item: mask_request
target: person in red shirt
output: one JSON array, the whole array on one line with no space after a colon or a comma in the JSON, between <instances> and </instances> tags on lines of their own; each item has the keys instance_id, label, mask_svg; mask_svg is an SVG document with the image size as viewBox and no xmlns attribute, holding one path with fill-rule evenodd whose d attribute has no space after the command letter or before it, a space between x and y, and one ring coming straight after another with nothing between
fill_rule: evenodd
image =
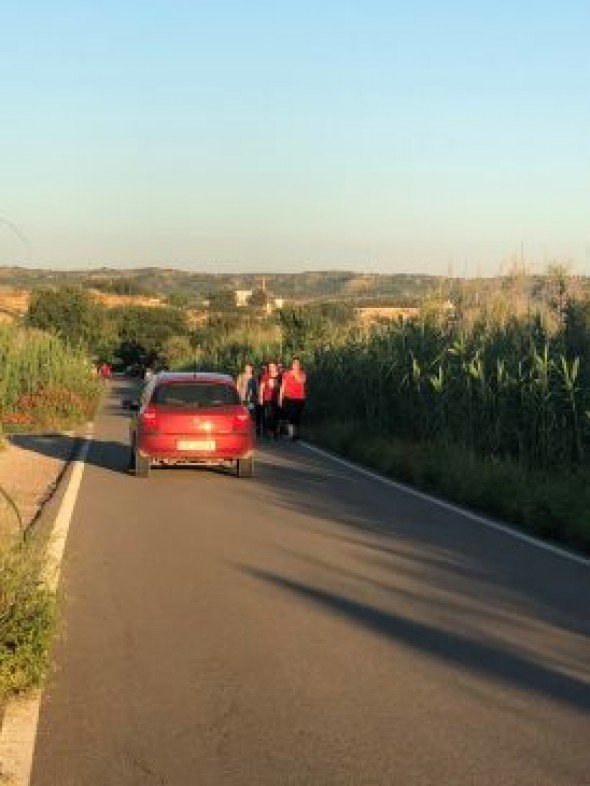
<instances>
[{"instance_id":1,"label":"person in red shirt","mask_svg":"<svg viewBox=\"0 0 590 786\"><path fill-rule=\"evenodd\" d=\"M305 404L307 392L307 376L301 365L299 358L295 357L292 361L291 368L283 374L281 388L279 398L279 405L282 409L288 424L288 431L290 438L294 441L299 438L300 421Z\"/></svg>"}]
</instances>

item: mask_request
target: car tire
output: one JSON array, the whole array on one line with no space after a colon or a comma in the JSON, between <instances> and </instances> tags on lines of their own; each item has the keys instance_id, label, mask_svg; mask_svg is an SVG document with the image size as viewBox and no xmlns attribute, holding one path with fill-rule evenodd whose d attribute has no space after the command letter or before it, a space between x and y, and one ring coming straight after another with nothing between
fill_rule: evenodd
<instances>
[{"instance_id":1,"label":"car tire","mask_svg":"<svg viewBox=\"0 0 590 786\"><path fill-rule=\"evenodd\" d=\"M237 460L237 473L238 477L243 478L251 478L254 473L254 460L252 456L248 458L240 459Z\"/></svg>"},{"instance_id":2,"label":"car tire","mask_svg":"<svg viewBox=\"0 0 590 786\"><path fill-rule=\"evenodd\" d=\"M146 478L149 477L150 471L150 461L149 457L143 456L137 451L134 451L134 465L135 473L136 477Z\"/></svg>"}]
</instances>

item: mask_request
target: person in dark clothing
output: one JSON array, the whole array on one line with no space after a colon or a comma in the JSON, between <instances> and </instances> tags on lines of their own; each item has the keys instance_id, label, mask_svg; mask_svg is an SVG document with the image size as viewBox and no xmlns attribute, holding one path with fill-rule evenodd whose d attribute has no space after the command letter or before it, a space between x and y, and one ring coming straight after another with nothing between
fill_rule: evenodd
<instances>
[{"instance_id":1,"label":"person in dark clothing","mask_svg":"<svg viewBox=\"0 0 590 786\"><path fill-rule=\"evenodd\" d=\"M275 439L278 439L280 420L280 407L279 402L282 380L277 367L276 363L270 363L268 367L268 371L263 377L260 384L259 400L263 407L264 411L264 432L266 436L271 436Z\"/></svg>"},{"instance_id":2,"label":"person in dark clothing","mask_svg":"<svg viewBox=\"0 0 590 786\"><path fill-rule=\"evenodd\" d=\"M246 362L243 372L238 376L236 384L241 401L249 409L254 419L259 396L258 380L254 372L254 368L252 364Z\"/></svg>"},{"instance_id":3,"label":"person in dark clothing","mask_svg":"<svg viewBox=\"0 0 590 786\"><path fill-rule=\"evenodd\" d=\"M262 436L265 432L264 406L261 400L261 389L262 383L268 372L268 365L265 361L261 366L259 372L256 377L257 379L257 391L258 389L256 404L256 411L255 415L256 423L256 432L257 436Z\"/></svg>"}]
</instances>

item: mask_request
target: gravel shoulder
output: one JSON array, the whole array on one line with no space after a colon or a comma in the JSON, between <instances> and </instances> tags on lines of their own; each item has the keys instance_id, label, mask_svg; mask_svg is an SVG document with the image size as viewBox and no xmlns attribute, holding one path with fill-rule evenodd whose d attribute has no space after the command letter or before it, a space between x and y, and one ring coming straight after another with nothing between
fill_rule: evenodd
<instances>
[{"instance_id":1,"label":"gravel shoulder","mask_svg":"<svg viewBox=\"0 0 590 786\"><path fill-rule=\"evenodd\" d=\"M14 502L20 514L23 528L28 528L39 515L45 502L51 497L71 457L76 441L73 432L64 434L30 435L17 435L9 437L5 447L0 450L0 486ZM0 501L0 534L8 534L18 532L19 522L7 500L2 497Z\"/></svg>"}]
</instances>

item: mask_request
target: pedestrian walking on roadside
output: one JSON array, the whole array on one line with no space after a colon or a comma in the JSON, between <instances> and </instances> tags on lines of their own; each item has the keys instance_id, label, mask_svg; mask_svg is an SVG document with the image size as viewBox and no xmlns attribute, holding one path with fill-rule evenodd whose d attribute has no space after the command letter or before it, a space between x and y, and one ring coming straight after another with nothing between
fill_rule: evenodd
<instances>
[{"instance_id":1,"label":"pedestrian walking on roadside","mask_svg":"<svg viewBox=\"0 0 590 786\"><path fill-rule=\"evenodd\" d=\"M247 407L251 414L252 418L255 418L259 394L258 384L258 380L254 372L254 366L250 363L246 363L243 370L237 378L236 386L242 403Z\"/></svg>"},{"instance_id":2,"label":"pedestrian walking on roadside","mask_svg":"<svg viewBox=\"0 0 590 786\"><path fill-rule=\"evenodd\" d=\"M264 435L277 439L279 434L280 416L280 406L279 402L282 380L276 363L271 362L268 367L268 371L263 377L260 384L259 401L263 407L264 415Z\"/></svg>"},{"instance_id":3,"label":"pedestrian walking on roadside","mask_svg":"<svg viewBox=\"0 0 590 786\"><path fill-rule=\"evenodd\" d=\"M264 361L260 367L258 373L256 374L257 386L257 394L255 414L256 430L256 436L263 436L265 431L264 418L264 407L261 401L261 388L262 382L268 373L268 364Z\"/></svg>"},{"instance_id":4,"label":"pedestrian walking on roadside","mask_svg":"<svg viewBox=\"0 0 590 786\"><path fill-rule=\"evenodd\" d=\"M299 358L294 357L292 361L291 368L283 374L281 388L279 398L279 405L282 410L288 425L288 434L292 441L298 440L299 436L301 418L305 405L307 393L307 375L301 365Z\"/></svg>"}]
</instances>

